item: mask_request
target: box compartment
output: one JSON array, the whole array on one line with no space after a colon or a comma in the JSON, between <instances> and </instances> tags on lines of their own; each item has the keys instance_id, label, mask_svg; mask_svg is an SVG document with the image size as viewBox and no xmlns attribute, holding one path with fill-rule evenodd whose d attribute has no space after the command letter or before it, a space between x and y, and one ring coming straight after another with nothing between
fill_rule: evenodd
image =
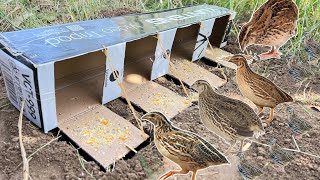
<instances>
[{"instance_id":1,"label":"box compartment","mask_svg":"<svg viewBox=\"0 0 320 180\"><path fill-rule=\"evenodd\" d=\"M144 38L133 41L126 44L125 57L124 63L123 84L125 89L129 92L139 85L145 83L151 79L151 74L152 70L153 62L155 58L155 54L157 43L157 38L150 36Z\"/></svg>"},{"instance_id":2,"label":"box compartment","mask_svg":"<svg viewBox=\"0 0 320 180\"><path fill-rule=\"evenodd\" d=\"M211 44L211 45L219 48L223 47L225 44L223 43L227 40L225 38L229 30L228 30L231 25L231 20L229 23L230 17L230 15L226 15L215 19L215 22L212 31L210 38L209 36L209 40Z\"/></svg>"},{"instance_id":3,"label":"box compartment","mask_svg":"<svg viewBox=\"0 0 320 180\"><path fill-rule=\"evenodd\" d=\"M200 30L200 24L195 24L190 26L182 27L177 29L172 48L171 54L171 58L180 57L180 58L189 59L191 60L194 52L198 35L198 34Z\"/></svg>"},{"instance_id":4,"label":"box compartment","mask_svg":"<svg viewBox=\"0 0 320 180\"><path fill-rule=\"evenodd\" d=\"M105 74L105 55L100 51L96 51L88 54L62 61L59 61L54 64L55 84L56 104L58 125L65 123L69 119L81 113L86 112L96 106L101 104L102 95L103 91L103 86Z\"/></svg>"}]
</instances>

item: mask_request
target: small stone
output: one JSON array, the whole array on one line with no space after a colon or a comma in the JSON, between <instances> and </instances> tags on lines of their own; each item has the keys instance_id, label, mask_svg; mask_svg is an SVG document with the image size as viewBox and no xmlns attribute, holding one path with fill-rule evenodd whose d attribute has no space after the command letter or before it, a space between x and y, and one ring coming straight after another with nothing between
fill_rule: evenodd
<instances>
[{"instance_id":1,"label":"small stone","mask_svg":"<svg viewBox=\"0 0 320 180\"><path fill-rule=\"evenodd\" d=\"M259 160L263 160L265 159L261 156L258 156L257 159Z\"/></svg>"},{"instance_id":2,"label":"small stone","mask_svg":"<svg viewBox=\"0 0 320 180\"><path fill-rule=\"evenodd\" d=\"M15 137L13 138L12 139L13 142L18 142L19 141L19 137Z\"/></svg>"},{"instance_id":3,"label":"small stone","mask_svg":"<svg viewBox=\"0 0 320 180\"><path fill-rule=\"evenodd\" d=\"M83 172L81 172L76 175L80 178L84 178L85 177L85 173Z\"/></svg>"},{"instance_id":4,"label":"small stone","mask_svg":"<svg viewBox=\"0 0 320 180\"><path fill-rule=\"evenodd\" d=\"M291 142L291 139L284 139L284 141L288 143L289 142Z\"/></svg>"},{"instance_id":5,"label":"small stone","mask_svg":"<svg viewBox=\"0 0 320 180\"><path fill-rule=\"evenodd\" d=\"M314 168L312 164L308 164L308 166L311 170L312 169Z\"/></svg>"},{"instance_id":6,"label":"small stone","mask_svg":"<svg viewBox=\"0 0 320 180\"><path fill-rule=\"evenodd\" d=\"M34 135L38 135L38 131L36 130L32 130L32 134Z\"/></svg>"},{"instance_id":7,"label":"small stone","mask_svg":"<svg viewBox=\"0 0 320 180\"><path fill-rule=\"evenodd\" d=\"M134 173L128 173L127 175L130 180L132 179L133 180L138 179L138 176Z\"/></svg>"},{"instance_id":8,"label":"small stone","mask_svg":"<svg viewBox=\"0 0 320 180\"><path fill-rule=\"evenodd\" d=\"M263 147L259 147L257 148L259 153L264 154L265 154L265 149Z\"/></svg>"},{"instance_id":9,"label":"small stone","mask_svg":"<svg viewBox=\"0 0 320 180\"><path fill-rule=\"evenodd\" d=\"M134 170L135 168L135 171L139 172L143 170L143 169L139 161L138 160L138 164L136 164Z\"/></svg>"},{"instance_id":10,"label":"small stone","mask_svg":"<svg viewBox=\"0 0 320 180\"><path fill-rule=\"evenodd\" d=\"M56 175L51 175L50 178L50 180L57 180L58 179Z\"/></svg>"},{"instance_id":11,"label":"small stone","mask_svg":"<svg viewBox=\"0 0 320 180\"><path fill-rule=\"evenodd\" d=\"M279 126L284 126L286 124L283 123L279 123Z\"/></svg>"}]
</instances>

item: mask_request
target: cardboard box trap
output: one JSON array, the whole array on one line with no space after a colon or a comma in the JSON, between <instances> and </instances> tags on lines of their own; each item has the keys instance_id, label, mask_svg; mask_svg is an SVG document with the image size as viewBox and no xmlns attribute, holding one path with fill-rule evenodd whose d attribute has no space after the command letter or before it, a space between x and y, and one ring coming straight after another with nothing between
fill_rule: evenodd
<instances>
[{"instance_id":1,"label":"cardboard box trap","mask_svg":"<svg viewBox=\"0 0 320 180\"><path fill-rule=\"evenodd\" d=\"M59 128L105 168L106 167L127 154L129 150L124 144L130 145L133 149L144 141L138 129L126 120L102 105L122 96L121 90L113 73L114 69L119 75L119 81L122 82L132 102L146 111L160 111L171 118L191 104L187 99L152 81L157 78L167 74L181 78L185 83L189 85L199 78L207 78L214 85L219 86L222 82L212 74L191 62L201 59L207 51L208 41L217 47L221 47L225 45L230 22L234 16L234 12L215 6L201 5L163 11L87 21L45 27L0 34L0 62L9 100L16 108L20 108L22 99L26 101L25 112L26 117L45 132L49 131L57 127ZM176 66L178 74L169 73L168 56ZM107 57L101 50L107 49Z\"/></svg>"}]
</instances>

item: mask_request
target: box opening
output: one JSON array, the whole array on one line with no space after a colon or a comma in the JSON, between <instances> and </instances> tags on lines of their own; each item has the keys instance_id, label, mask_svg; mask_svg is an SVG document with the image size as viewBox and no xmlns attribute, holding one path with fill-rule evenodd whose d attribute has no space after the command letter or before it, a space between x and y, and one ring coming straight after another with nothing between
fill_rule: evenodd
<instances>
[{"instance_id":1,"label":"box opening","mask_svg":"<svg viewBox=\"0 0 320 180\"><path fill-rule=\"evenodd\" d=\"M228 15L226 16L225 16L215 19L215 21L211 35L209 38L209 40L212 46L220 47L220 45L222 42L224 38L225 34L229 21L230 16Z\"/></svg>"},{"instance_id":2,"label":"box opening","mask_svg":"<svg viewBox=\"0 0 320 180\"><path fill-rule=\"evenodd\" d=\"M171 56L174 57L178 56L178 57L191 60L192 58L193 53L195 49L197 39L200 28L200 24L195 24L190 26L179 28L177 29L173 44Z\"/></svg>"},{"instance_id":3,"label":"box opening","mask_svg":"<svg viewBox=\"0 0 320 180\"><path fill-rule=\"evenodd\" d=\"M101 104L101 102L103 91L103 87L105 72L105 66L106 58L103 52L97 51L88 54L57 62L54 65L55 85L56 103L58 124L64 123L64 121L69 119L79 114L91 109L95 106Z\"/></svg>"},{"instance_id":4,"label":"box opening","mask_svg":"<svg viewBox=\"0 0 320 180\"><path fill-rule=\"evenodd\" d=\"M130 42L126 43L126 47L124 65L124 69L123 84L125 89L129 91L135 88L135 87L148 81L150 81L151 77L152 68L154 57L155 59L155 54L157 43L157 39L151 36L149 36L144 38Z\"/></svg>"}]
</instances>

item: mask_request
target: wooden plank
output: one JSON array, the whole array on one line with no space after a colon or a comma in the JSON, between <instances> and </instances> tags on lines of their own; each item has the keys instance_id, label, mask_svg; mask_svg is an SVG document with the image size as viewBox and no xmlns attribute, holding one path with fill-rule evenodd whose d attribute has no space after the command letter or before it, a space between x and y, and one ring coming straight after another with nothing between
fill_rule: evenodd
<instances>
[{"instance_id":1,"label":"wooden plank","mask_svg":"<svg viewBox=\"0 0 320 180\"><path fill-rule=\"evenodd\" d=\"M233 55L234 57L234 54L228 52L214 46L212 51L210 47L207 47L206 51L205 52L205 58L208 58L206 59L211 60L224 66L227 67L234 69L238 68L236 66L236 65L230 62L228 62ZM251 64L253 61L253 57L249 55L243 55L246 57L248 64Z\"/></svg>"},{"instance_id":2,"label":"wooden plank","mask_svg":"<svg viewBox=\"0 0 320 180\"><path fill-rule=\"evenodd\" d=\"M204 80L208 81L213 87L219 87L225 84L226 81L223 79L210 72L203 68L186 59L182 58L173 55L171 58L171 61L174 65L175 71L170 70L169 74L177 78L178 77L185 83L190 86L196 81L201 79Z\"/></svg>"},{"instance_id":3,"label":"wooden plank","mask_svg":"<svg viewBox=\"0 0 320 180\"><path fill-rule=\"evenodd\" d=\"M236 65L230 62L228 62L233 55L233 54L230 53L219 48L214 47L212 51L210 47L207 47L206 51L205 52L205 58L206 58L222 65L226 67L233 68L231 69L235 69L237 68Z\"/></svg>"},{"instance_id":4,"label":"wooden plank","mask_svg":"<svg viewBox=\"0 0 320 180\"><path fill-rule=\"evenodd\" d=\"M119 116L104 106L100 105L88 112L79 115L75 117L70 119L66 122L62 124L59 124L59 128L80 147L86 152L102 166L106 168L115 161L120 159L130 152L130 150L125 144L129 145L130 147L135 148L143 142L145 141L140 130L128 121Z\"/></svg>"},{"instance_id":5,"label":"wooden plank","mask_svg":"<svg viewBox=\"0 0 320 180\"><path fill-rule=\"evenodd\" d=\"M152 81L150 81L136 87L135 89L128 92L128 97L132 103L133 103L148 112L153 111L157 111L161 112L169 118L173 117L183 110L187 108L191 105L191 101L170 90Z\"/></svg>"}]
</instances>

